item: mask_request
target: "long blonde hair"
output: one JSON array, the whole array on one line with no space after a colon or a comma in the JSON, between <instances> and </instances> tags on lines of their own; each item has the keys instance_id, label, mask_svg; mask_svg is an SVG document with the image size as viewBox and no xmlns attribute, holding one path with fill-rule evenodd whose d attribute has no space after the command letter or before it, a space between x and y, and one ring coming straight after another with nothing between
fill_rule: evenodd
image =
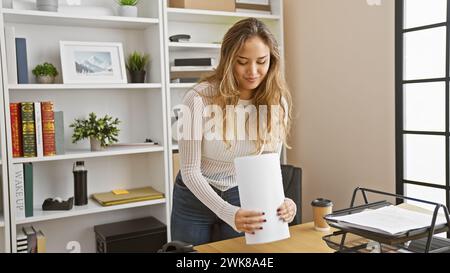
<instances>
[{"instance_id":1,"label":"long blonde hair","mask_svg":"<svg viewBox=\"0 0 450 273\"><path fill-rule=\"evenodd\" d=\"M270 64L268 72L260 86L255 90L254 103L258 111L262 105L267 106L267 118L266 133L271 135L272 131L271 120L272 116L271 109L273 105L281 106L281 117L287 116L287 122L281 122L281 129L280 140L289 148L287 141L288 133L290 129L291 121L292 99L281 69L281 56L278 44L275 38L266 25L261 21L255 18L248 18L240 21L231 27L225 35L222 43L220 63L213 74L203 79L205 81L216 84L218 88L218 92L213 98L214 103L218 105L224 110L227 105L237 105L240 95L237 79L234 74L234 67L237 61L238 52L242 49L246 41L254 37L258 37L270 48ZM256 143L257 150L260 151L266 142L259 137L257 138ZM258 125L258 136L261 129ZM224 128L226 128L226 120L224 120ZM259 121L259 110L257 116ZM223 141L227 142L225 136ZM226 131L224 130L224 136Z\"/></svg>"}]
</instances>

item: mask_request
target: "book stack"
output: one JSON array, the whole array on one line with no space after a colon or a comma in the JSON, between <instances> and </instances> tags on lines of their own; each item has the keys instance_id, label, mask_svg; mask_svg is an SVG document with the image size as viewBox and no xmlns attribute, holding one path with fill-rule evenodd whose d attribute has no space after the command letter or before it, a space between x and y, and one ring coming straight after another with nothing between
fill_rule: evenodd
<instances>
[{"instance_id":1,"label":"book stack","mask_svg":"<svg viewBox=\"0 0 450 273\"><path fill-rule=\"evenodd\" d=\"M251 13L268 14L272 14L271 9L270 0L236 0L236 12Z\"/></svg>"},{"instance_id":2,"label":"book stack","mask_svg":"<svg viewBox=\"0 0 450 273\"><path fill-rule=\"evenodd\" d=\"M27 158L34 157L53 156L55 155L64 154L64 137L63 112L54 112L54 107L52 102L24 102L20 103L10 103L12 141L13 147L13 158L23 157Z\"/></svg>"},{"instance_id":3,"label":"book stack","mask_svg":"<svg viewBox=\"0 0 450 273\"><path fill-rule=\"evenodd\" d=\"M37 231L33 226L22 227L22 230L17 229L17 253L46 253L46 238L43 232L40 230ZM19 249L19 242L20 244L20 252Z\"/></svg>"},{"instance_id":4,"label":"book stack","mask_svg":"<svg viewBox=\"0 0 450 273\"><path fill-rule=\"evenodd\" d=\"M16 219L18 220L33 216L33 206L34 202L33 195L33 167L32 163L22 163L18 164L13 164L14 188L16 200L15 209L16 207Z\"/></svg>"},{"instance_id":5,"label":"book stack","mask_svg":"<svg viewBox=\"0 0 450 273\"><path fill-rule=\"evenodd\" d=\"M174 64L171 68L171 83L194 83L199 81L202 76L205 76L213 72L216 67L216 62L214 58L183 58L179 59L175 59Z\"/></svg>"},{"instance_id":6,"label":"book stack","mask_svg":"<svg viewBox=\"0 0 450 273\"><path fill-rule=\"evenodd\" d=\"M23 231L23 230L18 229L17 232L16 237L16 241L17 253L28 253L28 246L27 237Z\"/></svg>"}]
</instances>

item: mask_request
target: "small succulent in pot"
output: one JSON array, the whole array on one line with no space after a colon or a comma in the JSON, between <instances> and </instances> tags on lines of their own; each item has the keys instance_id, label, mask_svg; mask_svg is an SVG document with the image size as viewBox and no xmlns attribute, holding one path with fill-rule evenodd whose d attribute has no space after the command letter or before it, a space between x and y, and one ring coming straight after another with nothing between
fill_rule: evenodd
<instances>
[{"instance_id":1,"label":"small succulent in pot","mask_svg":"<svg viewBox=\"0 0 450 273\"><path fill-rule=\"evenodd\" d=\"M32 71L33 75L35 76L38 83L43 84L53 84L55 80L55 78L58 74L58 72L56 68L53 64L45 62L45 63L37 65Z\"/></svg>"},{"instance_id":2,"label":"small succulent in pot","mask_svg":"<svg viewBox=\"0 0 450 273\"><path fill-rule=\"evenodd\" d=\"M126 66L128 70L130 73L131 79L131 83L144 83L145 81L145 77L146 73L145 69L148 63L150 58L148 54L142 54L135 51L128 58Z\"/></svg>"},{"instance_id":3,"label":"small succulent in pot","mask_svg":"<svg viewBox=\"0 0 450 273\"><path fill-rule=\"evenodd\" d=\"M138 12L137 5L139 2L139 0L116 0L116 1L119 5L119 16L130 17L138 17Z\"/></svg>"}]
</instances>

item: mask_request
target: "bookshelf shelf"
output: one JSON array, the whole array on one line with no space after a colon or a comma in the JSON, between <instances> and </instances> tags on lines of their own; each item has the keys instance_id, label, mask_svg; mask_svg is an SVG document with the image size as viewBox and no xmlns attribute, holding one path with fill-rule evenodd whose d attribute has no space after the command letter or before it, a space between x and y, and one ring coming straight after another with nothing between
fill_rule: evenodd
<instances>
[{"instance_id":1,"label":"bookshelf shelf","mask_svg":"<svg viewBox=\"0 0 450 273\"><path fill-rule=\"evenodd\" d=\"M148 83L146 84L88 84L84 85L64 84L17 84L9 85L8 87L10 91L24 91L45 90L43 91L52 90L112 90L110 89L119 90L134 90L157 89L161 89L163 84L157 83Z\"/></svg>"},{"instance_id":2,"label":"bookshelf shelf","mask_svg":"<svg viewBox=\"0 0 450 273\"><path fill-rule=\"evenodd\" d=\"M94 16L72 15L60 13L29 10L17 10L4 8L0 10L3 13L5 22L10 23L41 25L52 25L78 27L110 28L115 29L134 29L139 30L146 29L154 25L159 24L159 19L151 18L137 18L114 16Z\"/></svg>"},{"instance_id":3,"label":"bookshelf shelf","mask_svg":"<svg viewBox=\"0 0 450 273\"><path fill-rule=\"evenodd\" d=\"M35 208L33 214L35 216L15 221L18 224L28 224L32 223L45 221L65 218L86 215L98 213L115 211L120 210L149 206L164 204L166 203L166 199L160 199L147 201L137 202L127 204L104 207L100 205L95 201L90 198L88 205L79 207L74 206L72 210L68 211L44 211L40 208Z\"/></svg>"},{"instance_id":4,"label":"bookshelf shelf","mask_svg":"<svg viewBox=\"0 0 450 273\"><path fill-rule=\"evenodd\" d=\"M215 24L231 23L242 18L253 17L266 21L267 20L271 21L280 20L280 16L276 15L263 14L255 13L242 13L232 12L216 11L204 10L188 9L172 8L168 8L168 18L170 21L197 22Z\"/></svg>"},{"instance_id":5,"label":"bookshelf shelf","mask_svg":"<svg viewBox=\"0 0 450 273\"><path fill-rule=\"evenodd\" d=\"M177 50L196 49L202 49L200 50L207 49L220 50L221 46L221 44L207 43L195 43L185 42L187 43L181 42L170 42L169 44L169 48L172 50Z\"/></svg>"},{"instance_id":6,"label":"bookshelf shelf","mask_svg":"<svg viewBox=\"0 0 450 273\"><path fill-rule=\"evenodd\" d=\"M105 157L136 154L161 152L165 150L163 146L155 145L149 146L144 145L142 146L134 146L114 147L110 147L105 151L95 152L91 152L88 150L72 150L66 151L66 155L61 155L45 157L25 158L14 158L13 161L14 164L23 163L32 163L53 161L68 160L77 159L92 158Z\"/></svg>"}]
</instances>

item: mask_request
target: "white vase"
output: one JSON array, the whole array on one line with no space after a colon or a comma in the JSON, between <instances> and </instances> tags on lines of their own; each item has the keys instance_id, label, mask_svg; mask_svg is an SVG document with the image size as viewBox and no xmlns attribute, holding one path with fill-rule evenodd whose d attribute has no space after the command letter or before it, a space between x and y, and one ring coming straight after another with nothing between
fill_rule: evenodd
<instances>
[{"instance_id":1,"label":"white vase","mask_svg":"<svg viewBox=\"0 0 450 273\"><path fill-rule=\"evenodd\" d=\"M105 148L101 146L101 141L98 140L92 137L90 137L90 141L91 151L103 151L104 149Z\"/></svg>"},{"instance_id":2,"label":"white vase","mask_svg":"<svg viewBox=\"0 0 450 273\"><path fill-rule=\"evenodd\" d=\"M120 6L119 9L119 16L128 17L138 17L138 10L136 6Z\"/></svg>"},{"instance_id":3,"label":"white vase","mask_svg":"<svg viewBox=\"0 0 450 273\"><path fill-rule=\"evenodd\" d=\"M58 12L58 0L37 0L36 2L36 6L37 10L44 11Z\"/></svg>"}]
</instances>

